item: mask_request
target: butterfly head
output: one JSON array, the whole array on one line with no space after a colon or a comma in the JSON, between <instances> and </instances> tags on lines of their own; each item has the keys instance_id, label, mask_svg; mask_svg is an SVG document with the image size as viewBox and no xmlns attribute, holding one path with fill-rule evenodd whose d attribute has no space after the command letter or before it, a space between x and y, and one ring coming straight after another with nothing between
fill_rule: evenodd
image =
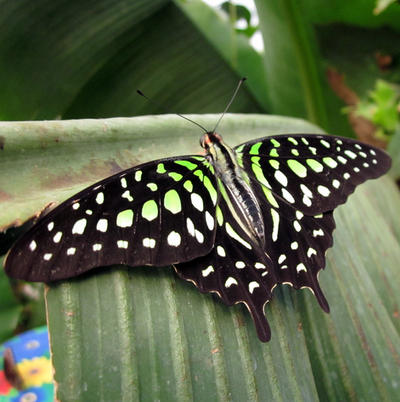
<instances>
[{"instance_id":1,"label":"butterfly head","mask_svg":"<svg viewBox=\"0 0 400 402\"><path fill-rule=\"evenodd\" d=\"M221 144L223 140L221 136L215 132L207 132L201 137L200 142L201 147L207 151L208 152L213 152L211 151L215 146L217 144Z\"/></svg>"}]
</instances>

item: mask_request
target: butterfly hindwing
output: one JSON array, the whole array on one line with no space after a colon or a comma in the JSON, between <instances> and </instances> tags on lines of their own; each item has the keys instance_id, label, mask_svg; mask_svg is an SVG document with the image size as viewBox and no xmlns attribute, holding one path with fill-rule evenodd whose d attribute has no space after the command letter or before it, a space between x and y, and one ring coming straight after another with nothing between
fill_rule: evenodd
<instances>
[{"instance_id":1,"label":"butterfly hindwing","mask_svg":"<svg viewBox=\"0 0 400 402\"><path fill-rule=\"evenodd\" d=\"M244 303L250 312L255 323L259 337L264 341L270 340L270 329L264 313L264 306L271 298L273 289L277 283L272 261L262 248L249 237L238 222L234 219L224 199L221 196L217 209L217 227L215 245L209 254L189 262L175 265L175 269L179 276L195 284L201 292L213 292L218 294L226 305L232 305L238 303Z\"/></svg>"},{"instance_id":2,"label":"butterfly hindwing","mask_svg":"<svg viewBox=\"0 0 400 402\"><path fill-rule=\"evenodd\" d=\"M208 162L202 156L187 156L160 160L144 164L117 174L93 185L72 197L43 217L20 239L7 256L6 270L14 277L32 281L42 281L47 282L76 276L95 267L119 264L126 264L131 266L146 265L161 266L183 261L191 260L210 251L214 244L215 230L215 210L218 196L214 176L209 174Z\"/></svg>"},{"instance_id":3,"label":"butterfly hindwing","mask_svg":"<svg viewBox=\"0 0 400 402\"><path fill-rule=\"evenodd\" d=\"M306 287L312 290L321 306L325 311L329 311L329 306L320 288L317 277L318 272L325 267L325 252L333 243L332 233L335 227L332 211L322 213L314 215L307 215L289 205L283 200L276 196L268 189L257 181L253 179L249 182L260 203L264 224L267 229L265 237L265 250L273 262L277 282L291 285L296 289Z\"/></svg>"}]
</instances>

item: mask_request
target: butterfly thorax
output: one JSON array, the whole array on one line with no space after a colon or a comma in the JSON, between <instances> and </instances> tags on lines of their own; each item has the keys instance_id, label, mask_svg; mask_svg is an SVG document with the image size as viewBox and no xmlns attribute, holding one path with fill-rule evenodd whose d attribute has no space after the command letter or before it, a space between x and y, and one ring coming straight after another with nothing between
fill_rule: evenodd
<instances>
[{"instance_id":1,"label":"butterfly thorax","mask_svg":"<svg viewBox=\"0 0 400 402\"><path fill-rule=\"evenodd\" d=\"M216 133L210 132L203 135L201 139L201 145L207 152L207 157L209 161L214 167L218 182L219 189L222 197L224 197L231 211L232 215L250 237L262 246L265 244L265 230L260 206L254 193L249 184L249 178L245 171L240 167L237 161L236 152L224 143L221 136Z\"/></svg>"}]
</instances>

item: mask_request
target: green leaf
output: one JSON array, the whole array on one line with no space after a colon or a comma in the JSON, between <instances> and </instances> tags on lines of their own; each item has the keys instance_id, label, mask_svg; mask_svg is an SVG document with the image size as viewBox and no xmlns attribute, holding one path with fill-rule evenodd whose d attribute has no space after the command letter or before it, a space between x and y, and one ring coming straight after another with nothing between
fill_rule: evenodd
<instances>
[{"instance_id":1,"label":"green leaf","mask_svg":"<svg viewBox=\"0 0 400 402\"><path fill-rule=\"evenodd\" d=\"M393 5L384 12L377 15L374 12L376 6L377 0L354 0L350 1L344 0L332 0L327 8L325 0L303 0L302 3L309 19L316 24L323 24L342 23L346 25L352 25L371 28L376 27L389 27L395 30L400 31L399 27L400 9L397 5Z\"/></svg>"},{"instance_id":2,"label":"green leaf","mask_svg":"<svg viewBox=\"0 0 400 402\"><path fill-rule=\"evenodd\" d=\"M376 15L381 13L386 9L392 4L396 3L396 0L376 0L376 6L374 10L374 14Z\"/></svg>"},{"instance_id":3,"label":"green leaf","mask_svg":"<svg viewBox=\"0 0 400 402\"><path fill-rule=\"evenodd\" d=\"M145 0L132 1L86 0L79 2L58 1L50 5L47 0L36 0L33 13L30 0L21 0L17 2L4 2L0 19L0 74L3 84L0 93L0 117L10 120L71 118L130 116L163 112L163 110L139 97L135 91L139 88L169 112L192 113L218 112L223 110L240 76L247 75L251 81L258 99L266 98L262 90L265 79L258 71L262 72L262 59L243 37L238 46L239 56L251 57L239 62L238 71L221 56L214 46L191 19L186 10L196 8L202 18L207 15L216 28L225 31L224 37L229 36L226 27L209 7L201 3L192 5L164 0L149 1ZM231 111L250 112L260 112L261 106L245 88L232 107ZM253 62L254 66L245 72L238 72Z\"/></svg>"},{"instance_id":4,"label":"green leaf","mask_svg":"<svg viewBox=\"0 0 400 402\"><path fill-rule=\"evenodd\" d=\"M379 179L363 185L335 213L337 224L334 248L328 252L327 268L319 277L331 306L331 315L324 314L309 291L294 291L285 286L275 289L273 301L265 308L272 328L272 341L266 344L259 342L250 316L243 305L227 307L215 297L201 294L190 284L178 279L170 268L140 268L112 267L72 280L48 286L46 295L52 353L58 399L63 400L182 400L256 400L343 400L347 399L396 400L397 365L400 348L398 313L397 307L400 302L398 264L400 256L398 211L400 207L400 197L391 179ZM0 133L5 139L0 170L19 173L19 186L9 180L2 184L6 192L13 194L14 209L11 202L4 209L11 212L2 216L3 224L24 219L49 201L59 201L89 183L118 169L159 157L198 151L199 130L176 116L155 116L120 119L44 122L2 123ZM320 132L317 128L301 120L261 115L227 115L219 130L230 145L269 134L297 132ZM218 115L190 116L207 127L214 125ZM48 179L56 185L48 192ZM30 172L34 166L40 179ZM94 158L93 167L87 162Z\"/></svg>"},{"instance_id":5,"label":"green leaf","mask_svg":"<svg viewBox=\"0 0 400 402\"><path fill-rule=\"evenodd\" d=\"M396 180L400 180L400 124L398 124L396 128L395 132L389 144L388 148L388 152L392 158L392 167L390 171L391 176Z\"/></svg>"},{"instance_id":6,"label":"green leaf","mask_svg":"<svg viewBox=\"0 0 400 402\"><path fill-rule=\"evenodd\" d=\"M291 0L281 0L272 2L265 0L255 0L260 19L260 29L263 35L265 50L265 71L268 81L268 94L270 99L271 109L273 113L302 117L307 119L319 125L328 131L332 131L334 124L328 120L328 111L334 95L328 88L323 76L321 60L318 54L317 46L312 27L304 16L305 12L303 7Z\"/></svg>"},{"instance_id":7,"label":"green leaf","mask_svg":"<svg viewBox=\"0 0 400 402\"><path fill-rule=\"evenodd\" d=\"M3 256L0 260L0 320L1 324L0 329L0 343L1 343L13 336L23 307L19 305L16 300L11 288L9 284L9 278L5 274L2 268L4 259Z\"/></svg>"},{"instance_id":8,"label":"green leaf","mask_svg":"<svg viewBox=\"0 0 400 402\"><path fill-rule=\"evenodd\" d=\"M272 110L269 102L267 82L264 69L263 56L254 50L247 39L242 35L233 33L228 20L222 18L220 14L200 1L180 2L176 1L180 8L201 33L204 37L217 51L219 56L237 73L239 77L247 77L246 85L264 111Z\"/></svg>"},{"instance_id":9,"label":"green leaf","mask_svg":"<svg viewBox=\"0 0 400 402\"><path fill-rule=\"evenodd\" d=\"M393 134L395 129L399 122L400 116L398 110L399 104L399 97L394 88L388 83L382 80L377 80L374 90L370 91L368 100L363 100L357 105L356 112L360 115L365 117L373 122L383 134L387 136Z\"/></svg>"}]
</instances>

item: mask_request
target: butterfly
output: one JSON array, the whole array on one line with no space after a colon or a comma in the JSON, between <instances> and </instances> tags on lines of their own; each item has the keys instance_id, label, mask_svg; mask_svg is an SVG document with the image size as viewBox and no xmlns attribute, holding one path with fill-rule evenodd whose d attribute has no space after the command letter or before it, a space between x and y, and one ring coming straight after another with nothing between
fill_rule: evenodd
<instances>
[{"instance_id":1,"label":"butterfly","mask_svg":"<svg viewBox=\"0 0 400 402\"><path fill-rule=\"evenodd\" d=\"M391 167L390 157L383 151L348 138L326 135L296 134L272 136L253 140L231 148L215 130L203 134L200 143L206 154L171 157L148 162L113 175L79 192L39 219L13 246L6 257L5 270L10 277L32 281L51 282L75 277L97 267L121 264L132 266L162 266L173 265L178 276L195 284L202 293L214 292L228 305L244 303L251 314L260 340L266 342L271 338L270 330L263 307L271 299L273 290L279 284L291 284L295 289L310 288L324 311L329 312L328 303L318 283L317 274L325 265L325 252L333 244L332 233L335 227L333 210L345 201L358 184L384 174Z\"/></svg>"}]
</instances>

